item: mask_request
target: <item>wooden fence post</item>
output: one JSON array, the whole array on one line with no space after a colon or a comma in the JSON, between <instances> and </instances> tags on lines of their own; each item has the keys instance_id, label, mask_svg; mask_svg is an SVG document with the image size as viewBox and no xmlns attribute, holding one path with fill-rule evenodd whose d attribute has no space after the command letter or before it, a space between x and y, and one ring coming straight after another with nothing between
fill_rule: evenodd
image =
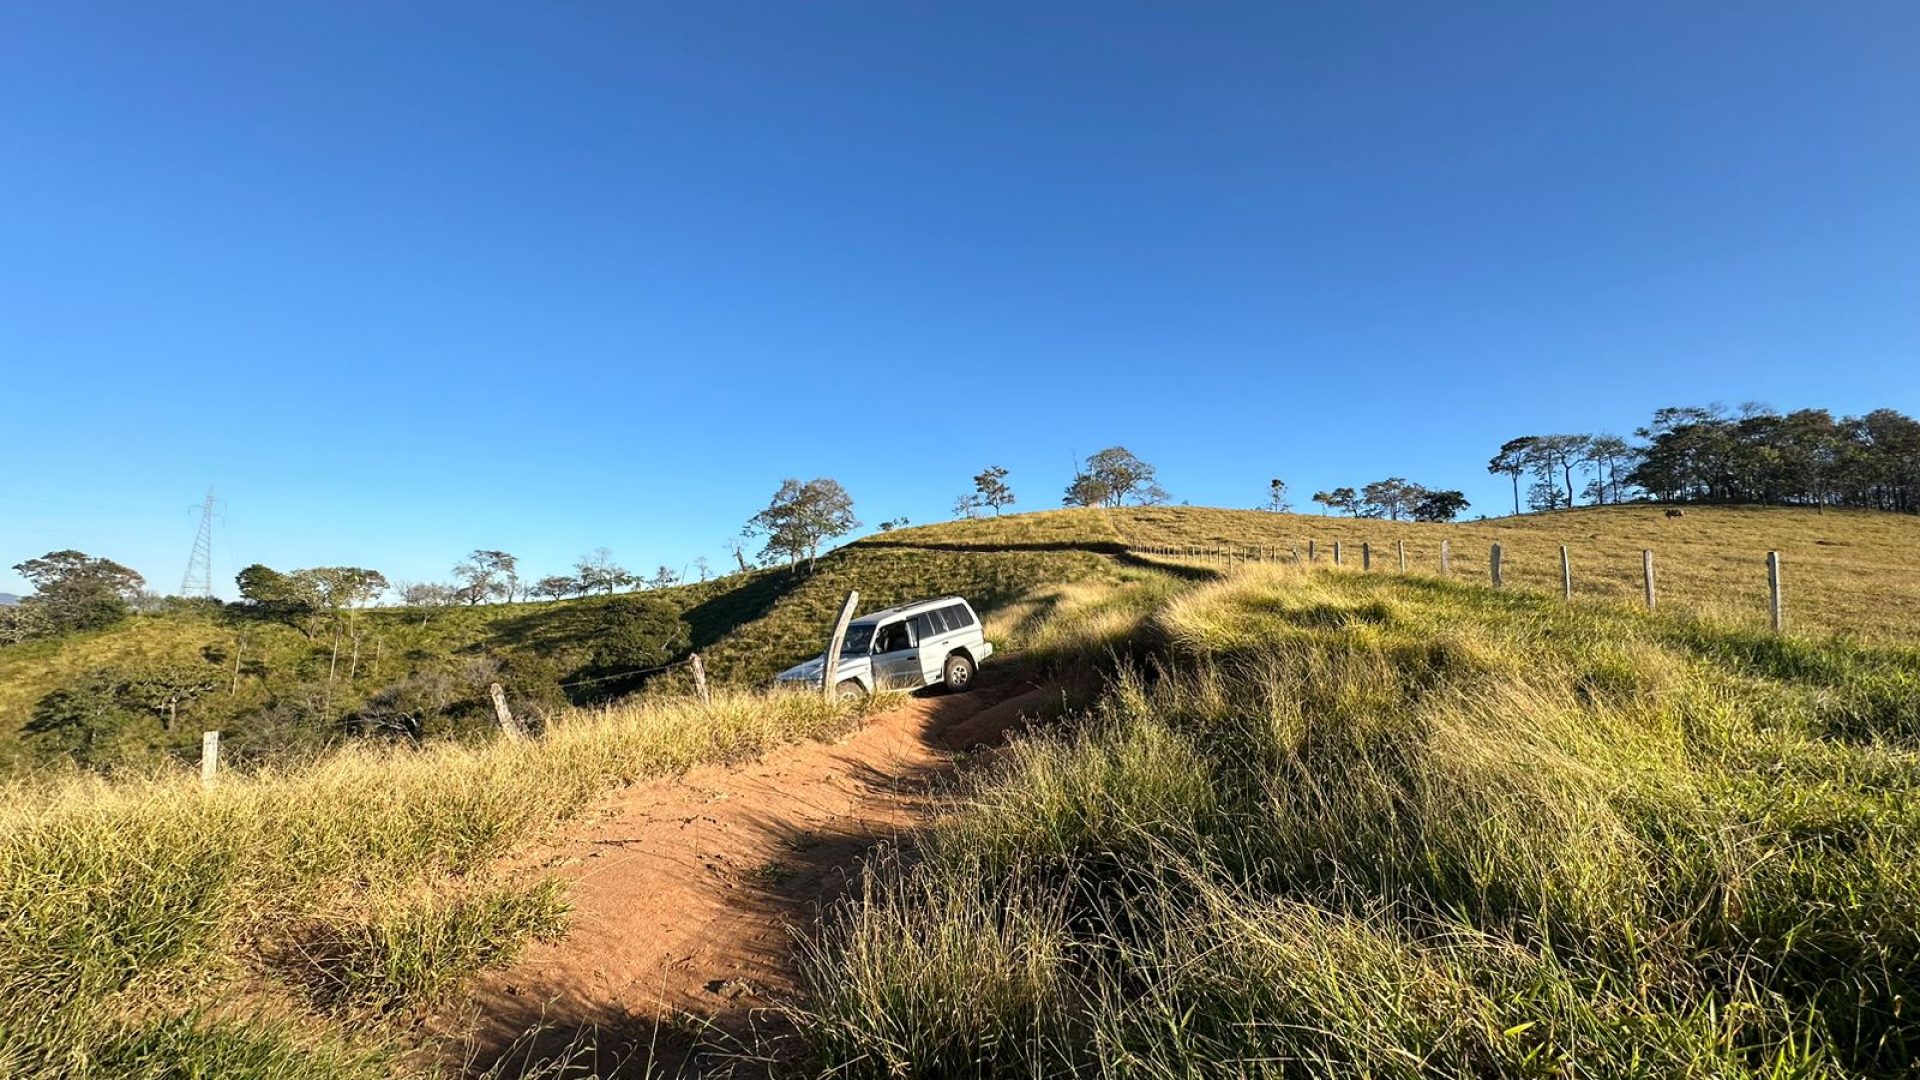
<instances>
[{"instance_id":1,"label":"wooden fence post","mask_svg":"<svg viewBox=\"0 0 1920 1080\"><path fill-rule=\"evenodd\" d=\"M1782 585L1780 569L1780 560L1778 551L1769 551L1766 560L1770 599L1770 620L1772 629L1776 634L1783 631L1783 616Z\"/></svg>"},{"instance_id":2,"label":"wooden fence post","mask_svg":"<svg viewBox=\"0 0 1920 1080\"><path fill-rule=\"evenodd\" d=\"M219 754L220 731L203 731L201 765L201 781L204 788L211 789L216 785Z\"/></svg>"},{"instance_id":3,"label":"wooden fence post","mask_svg":"<svg viewBox=\"0 0 1920 1080\"><path fill-rule=\"evenodd\" d=\"M1450 576L1450 541L1442 539L1440 543L1439 558L1441 576Z\"/></svg>"},{"instance_id":4,"label":"wooden fence post","mask_svg":"<svg viewBox=\"0 0 1920 1080\"><path fill-rule=\"evenodd\" d=\"M1572 583L1569 552L1566 545L1561 545L1559 550L1562 575L1563 598L1570 600L1572 596Z\"/></svg>"},{"instance_id":5,"label":"wooden fence post","mask_svg":"<svg viewBox=\"0 0 1920 1080\"><path fill-rule=\"evenodd\" d=\"M497 723L505 737L510 741L516 742L523 741L527 735L525 729L512 715L505 697L502 685L496 681L489 685L489 693L495 710Z\"/></svg>"},{"instance_id":6,"label":"wooden fence post","mask_svg":"<svg viewBox=\"0 0 1920 1080\"><path fill-rule=\"evenodd\" d=\"M1314 562L1317 558L1317 544L1316 540L1310 538L1307 545L1308 557L1308 562Z\"/></svg>"},{"instance_id":7,"label":"wooden fence post","mask_svg":"<svg viewBox=\"0 0 1920 1080\"><path fill-rule=\"evenodd\" d=\"M1343 546L1341 541L1335 540L1333 547L1333 563L1337 566L1343 564Z\"/></svg>"},{"instance_id":8,"label":"wooden fence post","mask_svg":"<svg viewBox=\"0 0 1920 1080\"><path fill-rule=\"evenodd\" d=\"M710 705L710 695L703 662L698 653L692 653L689 657L689 662L697 693L703 705Z\"/></svg>"},{"instance_id":9,"label":"wooden fence post","mask_svg":"<svg viewBox=\"0 0 1920 1080\"><path fill-rule=\"evenodd\" d=\"M1490 576L1492 586L1498 588L1503 586L1502 546L1495 542L1490 548Z\"/></svg>"},{"instance_id":10,"label":"wooden fence post","mask_svg":"<svg viewBox=\"0 0 1920 1080\"><path fill-rule=\"evenodd\" d=\"M1650 610L1656 609L1656 593L1654 559L1653 552L1649 549L1643 549L1643 570L1646 607Z\"/></svg>"},{"instance_id":11,"label":"wooden fence post","mask_svg":"<svg viewBox=\"0 0 1920 1080\"><path fill-rule=\"evenodd\" d=\"M1363 571L1370 571L1371 565L1371 557L1370 542L1363 540L1362 549L1362 565Z\"/></svg>"},{"instance_id":12,"label":"wooden fence post","mask_svg":"<svg viewBox=\"0 0 1920 1080\"><path fill-rule=\"evenodd\" d=\"M1404 573L1407 569L1407 561L1406 552L1403 540L1397 540L1396 545L1397 549L1399 570Z\"/></svg>"},{"instance_id":13,"label":"wooden fence post","mask_svg":"<svg viewBox=\"0 0 1920 1080\"><path fill-rule=\"evenodd\" d=\"M821 674L824 698L830 702L835 701L837 692L837 669L847 629L857 607L859 596L858 590L849 593L833 629L823 658L824 664Z\"/></svg>"}]
</instances>

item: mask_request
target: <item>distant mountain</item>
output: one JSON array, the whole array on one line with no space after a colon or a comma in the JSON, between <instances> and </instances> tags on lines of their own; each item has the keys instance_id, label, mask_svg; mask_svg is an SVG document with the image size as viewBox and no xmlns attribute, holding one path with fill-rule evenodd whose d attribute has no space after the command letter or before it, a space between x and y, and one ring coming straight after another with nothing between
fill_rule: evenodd
<instances>
[{"instance_id":1,"label":"distant mountain","mask_svg":"<svg viewBox=\"0 0 1920 1080\"><path fill-rule=\"evenodd\" d=\"M20 599L17 595L8 593L0 593L0 606L12 605L18 603Z\"/></svg>"}]
</instances>

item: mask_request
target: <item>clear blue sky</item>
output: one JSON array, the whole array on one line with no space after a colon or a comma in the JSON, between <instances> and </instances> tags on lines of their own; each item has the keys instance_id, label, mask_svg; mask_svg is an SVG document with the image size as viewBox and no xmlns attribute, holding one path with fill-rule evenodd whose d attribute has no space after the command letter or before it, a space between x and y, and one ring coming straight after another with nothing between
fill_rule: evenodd
<instances>
[{"instance_id":1,"label":"clear blue sky","mask_svg":"<svg viewBox=\"0 0 1920 1080\"><path fill-rule=\"evenodd\" d=\"M368 564L396 578L440 578L469 548L505 547L541 574L601 544L636 569L713 558L785 476L840 478L866 519L940 520L983 464L1007 465L1023 509L1057 506L1073 456L1120 442L1156 464L1176 501L1251 507L1276 474L1299 492L1393 475L1467 490L1478 512L1505 512L1507 485L1483 466L1503 438L1545 430L1630 430L1658 405L1720 401L1920 412L1920 12L1914 3L1384 4L466 3L26 1L0 8L0 363L7 406L0 504L0 565L69 545L132 564L164 591L178 587L196 522L187 510L211 484L227 505L215 565L225 591L237 565Z\"/></svg>"}]
</instances>

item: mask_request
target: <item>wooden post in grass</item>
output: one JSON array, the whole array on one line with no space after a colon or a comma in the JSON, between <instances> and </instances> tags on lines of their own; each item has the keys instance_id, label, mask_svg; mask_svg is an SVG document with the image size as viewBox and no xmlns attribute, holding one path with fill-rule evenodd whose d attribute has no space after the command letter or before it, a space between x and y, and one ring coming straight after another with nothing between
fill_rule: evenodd
<instances>
[{"instance_id":1,"label":"wooden post in grass","mask_svg":"<svg viewBox=\"0 0 1920 1080\"><path fill-rule=\"evenodd\" d=\"M494 708L497 722L503 734L510 741L517 742L525 740L526 732L523 726L513 717L505 697L502 685L498 681L489 685L489 692Z\"/></svg>"},{"instance_id":2,"label":"wooden post in grass","mask_svg":"<svg viewBox=\"0 0 1920 1080\"><path fill-rule=\"evenodd\" d=\"M1780 568L1780 560L1778 551L1769 551L1766 560L1770 601L1770 620L1772 629L1776 634L1783 631L1783 615L1782 586Z\"/></svg>"},{"instance_id":3,"label":"wooden post in grass","mask_svg":"<svg viewBox=\"0 0 1920 1080\"><path fill-rule=\"evenodd\" d=\"M1450 576L1450 542L1444 538L1440 543L1439 556L1440 572L1442 576Z\"/></svg>"},{"instance_id":4,"label":"wooden post in grass","mask_svg":"<svg viewBox=\"0 0 1920 1080\"><path fill-rule=\"evenodd\" d=\"M204 788L211 789L216 784L219 754L220 731L203 731L201 763L201 781Z\"/></svg>"},{"instance_id":5,"label":"wooden post in grass","mask_svg":"<svg viewBox=\"0 0 1920 1080\"><path fill-rule=\"evenodd\" d=\"M1343 546L1341 541L1335 540L1333 547L1333 563L1337 566L1342 565L1343 561Z\"/></svg>"},{"instance_id":6,"label":"wooden post in grass","mask_svg":"<svg viewBox=\"0 0 1920 1080\"><path fill-rule=\"evenodd\" d=\"M1371 555L1370 542L1363 540L1362 549L1362 567L1363 571L1370 571L1371 567Z\"/></svg>"},{"instance_id":7,"label":"wooden post in grass","mask_svg":"<svg viewBox=\"0 0 1920 1080\"><path fill-rule=\"evenodd\" d=\"M1656 593L1654 559L1653 552L1649 549L1643 549L1643 567L1645 602L1647 608L1652 611L1656 606Z\"/></svg>"},{"instance_id":8,"label":"wooden post in grass","mask_svg":"<svg viewBox=\"0 0 1920 1080\"><path fill-rule=\"evenodd\" d=\"M1314 562L1317 558L1317 547L1316 540L1310 538L1307 545L1308 557L1308 562Z\"/></svg>"},{"instance_id":9,"label":"wooden post in grass","mask_svg":"<svg viewBox=\"0 0 1920 1080\"><path fill-rule=\"evenodd\" d=\"M837 667L848 626L857 607L859 596L858 590L849 592L832 632L823 658L824 664L822 671L823 695L828 702L836 701L837 693Z\"/></svg>"},{"instance_id":10,"label":"wooden post in grass","mask_svg":"<svg viewBox=\"0 0 1920 1080\"><path fill-rule=\"evenodd\" d=\"M1405 546L1403 540L1397 540L1396 545L1398 557L1399 570L1404 573L1407 569L1407 560Z\"/></svg>"},{"instance_id":11,"label":"wooden post in grass","mask_svg":"<svg viewBox=\"0 0 1920 1080\"><path fill-rule=\"evenodd\" d=\"M689 657L689 664L697 693L703 705L710 705L710 695L703 662L698 653L692 653Z\"/></svg>"},{"instance_id":12,"label":"wooden post in grass","mask_svg":"<svg viewBox=\"0 0 1920 1080\"><path fill-rule=\"evenodd\" d=\"M1563 598L1570 600L1572 596L1572 583L1569 552L1566 545L1561 545L1559 549L1562 575Z\"/></svg>"},{"instance_id":13,"label":"wooden post in grass","mask_svg":"<svg viewBox=\"0 0 1920 1080\"><path fill-rule=\"evenodd\" d=\"M1492 586L1498 588L1503 586L1502 546L1495 542L1490 548L1490 577Z\"/></svg>"}]
</instances>

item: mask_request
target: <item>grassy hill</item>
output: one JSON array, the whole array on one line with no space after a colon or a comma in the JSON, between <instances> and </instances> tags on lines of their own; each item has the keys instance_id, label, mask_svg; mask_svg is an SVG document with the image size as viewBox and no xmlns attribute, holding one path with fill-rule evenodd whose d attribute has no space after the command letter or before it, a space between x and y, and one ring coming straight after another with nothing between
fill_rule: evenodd
<instances>
[{"instance_id":1,"label":"grassy hill","mask_svg":"<svg viewBox=\"0 0 1920 1080\"><path fill-rule=\"evenodd\" d=\"M430 737L482 735L491 722L484 687L497 678L522 716L617 698L647 686L656 670L700 651L710 677L722 685L751 686L818 651L823 633L850 588L860 588L867 609L941 593L962 593L990 610L1044 583L1070 581L1106 571L1104 559L1089 551L1016 552L921 549L872 540L827 555L813 574L766 569L680 587L564 601L424 609L372 609L358 613L350 625L295 625L201 605L130 618L112 628L0 648L0 764L27 765L36 760L21 733L47 696L90 675L167 664L203 671L220 685L184 708L176 732L147 732L156 748L192 756L203 728L221 729L236 760L261 759L287 747L309 751L340 742L348 725L383 694L438 706L423 727ZM686 674L676 670L655 681L654 691L686 688Z\"/></svg>"},{"instance_id":2,"label":"grassy hill","mask_svg":"<svg viewBox=\"0 0 1920 1080\"><path fill-rule=\"evenodd\" d=\"M1462 580L1487 581L1490 544L1502 544L1505 581L1510 587L1558 592L1560 585L1559 545L1570 548L1577 598L1641 600L1642 549L1654 550L1660 603L1750 627L1764 624L1768 607L1764 557L1771 549L1782 554L1789 625L1812 634L1850 634L1872 640L1901 640L1920 635L1920 517L1867 511L1756 507L1687 507L1683 518L1669 519L1663 507L1631 504L1445 524L1173 506L1064 511L931 526L893 535L925 544L996 545L1037 550L1056 545L1203 548L1234 545L1249 553L1263 547L1305 557L1312 540L1322 560L1331 561L1333 543L1341 542L1348 564L1358 567L1362 542L1372 544L1375 570L1397 569L1397 543L1404 544L1410 571L1438 573L1440 541L1449 541L1452 573Z\"/></svg>"},{"instance_id":3,"label":"grassy hill","mask_svg":"<svg viewBox=\"0 0 1920 1080\"><path fill-rule=\"evenodd\" d=\"M1355 567L1362 542L1372 544L1376 571L1394 571L1403 545L1411 571L1437 573L1441 539L1450 542L1452 573L1462 580L1486 580L1489 544L1502 543L1506 581L1512 589L1559 590L1558 545L1571 548L1577 598L1639 601L1642 548L1655 550L1661 604L1741 626L1762 626L1766 610L1765 552L1782 552L1789 624L1795 631L1894 642L1920 634L1920 517L1852 511L1700 507L1672 520L1659 507L1599 507L1447 526L1189 507L1060 510L905 529L870 537L826 556L815 575L760 571L641 594L553 602L436 609L374 609L357 616L358 657L344 634L337 659L332 627L307 636L293 626L200 607L135 618L103 631L0 649L0 763L26 764L34 760L20 734L47 695L88 675L159 662L203 668L223 684L187 707L177 733L150 733L154 746L191 756L202 728L221 728L239 761L281 748L330 746L376 696L431 697L439 710L424 726L429 735L468 735L486 728L485 683L499 678L518 711L536 713L618 697L648 684L648 671L701 651L711 677L724 684L752 686L816 650L821 631L850 587L862 589L867 609L941 592L963 593L990 610L1043 585L1096 577L1154 551L1220 548L1305 557L1310 540L1328 562L1338 541ZM676 670L654 680L654 690L685 688L687 676Z\"/></svg>"},{"instance_id":4,"label":"grassy hill","mask_svg":"<svg viewBox=\"0 0 1920 1080\"><path fill-rule=\"evenodd\" d=\"M982 771L924 842L921 861L875 866L807 952L812 995L799 1019L815 1061L844 1075L1558 1075L1869 1075L1911 1071L1920 1049L1903 1017L1920 983L1920 663L1909 608L1801 618L1785 638L1756 629L1737 586L1768 547L1798 560L1842 549L1833 580L1904 596L1915 522L1867 516L1697 510L1675 524L1636 507L1440 528L1185 508L1042 513L892 532L833 553L811 577L766 572L660 592L720 679L748 685L808 652L848 586L877 604L949 590L980 598L1008 659L1056 657L1105 677L1098 700ZM43 774L9 784L0 814L0 1075L341 1077L420 1076L422 1019L457 999L465 976L566 925L566 897L536 875L503 873L502 858L595 805L614 786L846 731L858 715L810 696L731 689L703 707L659 681L623 704L555 709L542 739L355 745L316 761L230 775L210 794L184 768L111 779ZM368 613L407 663L451 663L501 653L505 672L577 670L627 598L450 611ZM1429 543L1454 538L1456 580L1317 565L1224 566L1148 550L1196 544ZM125 649L205 649L234 628L220 615L189 610L2 657L9 679ZM1652 613L1605 597L1638 594L1630 573L1610 585L1598 570L1649 539L1725 578ZM1525 566L1584 529L1593 600L1567 605ZM1512 588L1480 585L1467 549L1490 536L1509 546ZM281 660L311 683L316 643L283 627Z\"/></svg>"},{"instance_id":5,"label":"grassy hill","mask_svg":"<svg viewBox=\"0 0 1920 1080\"><path fill-rule=\"evenodd\" d=\"M1159 604L1133 630L1150 649L1085 716L1015 747L925 837L919 862L878 866L809 953L808 1038L835 1075L1264 1076L1911 1076L1920 1054L1909 1012L1920 972L1920 652L1778 637L1670 615L1427 578L1257 565Z\"/></svg>"}]
</instances>

